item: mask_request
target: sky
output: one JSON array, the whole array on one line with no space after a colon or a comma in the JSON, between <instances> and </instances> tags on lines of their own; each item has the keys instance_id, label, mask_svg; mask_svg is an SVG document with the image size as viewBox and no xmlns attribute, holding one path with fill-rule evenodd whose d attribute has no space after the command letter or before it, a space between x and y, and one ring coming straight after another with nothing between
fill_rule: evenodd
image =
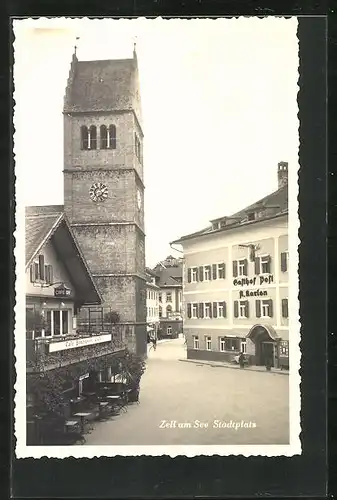
<instances>
[{"instance_id":1,"label":"sky","mask_svg":"<svg viewBox=\"0 0 337 500\"><path fill-rule=\"evenodd\" d=\"M75 43L79 60L115 59L132 57L133 46L136 42L143 116L145 199L146 263L150 268L170 254L180 255L170 249L169 242L181 236L206 227L211 219L232 214L277 189L277 162L288 161L291 172L298 169L298 137L297 100L298 60L297 19L272 18L206 19L183 20L141 19L124 20L51 19L15 20L14 67L15 101L14 122L15 130L14 143L17 202L27 205L63 204L63 98Z\"/></svg>"}]
</instances>

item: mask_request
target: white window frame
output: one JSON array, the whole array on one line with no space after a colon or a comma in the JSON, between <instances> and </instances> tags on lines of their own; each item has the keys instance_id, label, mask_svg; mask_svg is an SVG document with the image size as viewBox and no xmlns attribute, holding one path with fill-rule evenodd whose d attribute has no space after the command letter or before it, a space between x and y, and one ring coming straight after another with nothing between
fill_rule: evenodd
<instances>
[{"instance_id":1,"label":"white window frame","mask_svg":"<svg viewBox=\"0 0 337 500\"><path fill-rule=\"evenodd\" d=\"M171 303L172 303L172 292L166 292L166 302Z\"/></svg>"},{"instance_id":2,"label":"white window frame","mask_svg":"<svg viewBox=\"0 0 337 500\"><path fill-rule=\"evenodd\" d=\"M246 301L244 300L239 300L238 303L238 319L240 319L247 318L246 313L245 315L246 309ZM243 316L242 313L242 309L240 308L244 308Z\"/></svg>"},{"instance_id":3,"label":"white window frame","mask_svg":"<svg viewBox=\"0 0 337 500\"><path fill-rule=\"evenodd\" d=\"M168 326L167 329L167 335L172 335L172 326Z\"/></svg>"},{"instance_id":4,"label":"white window frame","mask_svg":"<svg viewBox=\"0 0 337 500\"><path fill-rule=\"evenodd\" d=\"M241 352L243 352L245 355L247 352L247 344L245 340L243 342L242 340L240 344L241 350L240 348Z\"/></svg>"},{"instance_id":5,"label":"white window frame","mask_svg":"<svg viewBox=\"0 0 337 500\"><path fill-rule=\"evenodd\" d=\"M223 305L223 301L219 302L217 302L217 318L224 318L223 313L224 308Z\"/></svg>"},{"instance_id":6,"label":"white window frame","mask_svg":"<svg viewBox=\"0 0 337 500\"><path fill-rule=\"evenodd\" d=\"M51 334L49 335L45 335L45 329L42 329L42 337L48 337L46 338L56 337L54 336L59 337L65 335L69 335L71 331L72 317L72 310L69 308L56 309L50 308L44 308L46 309L42 309L42 314L45 319L47 315L47 312L51 311ZM60 312L60 334L56 335L55 333L54 335L54 312ZM68 332L65 334L63 332L63 314L64 312L68 312Z\"/></svg>"},{"instance_id":7,"label":"white window frame","mask_svg":"<svg viewBox=\"0 0 337 500\"><path fill-rule=\"evenodd\" d=\"M211 276L211 272L212 270L210 266L208 265L204 265L206 266L203 266L204 277L204 281L208 282L209 281L210 281ZM206 278L206 274L207 272L207 276Z\"/></svg>"},{"instance_id":8,"label":"white window frame","mask_svg":"<svg viewBox=\"0 0 337 500\"><path fill-rule=\"evenodd\" d=\"M269 318L270 316L270 305L269 300L261 300L261 317L264 318ZM267 311L267 314L264 313Z\"/></svg>"},{"instance_id":9,"label":"white window frame","mask_svg":"<svg viewBox=\"0 0 337 500\"><path fill-rule=\"evenodd\" d=\"M225 337L220 337L219 340L219 348L220 352L225 352L226 350L226 344Z\"/></svg>"},{"instance_id":10,"label":"white window frame","mask_svg":"<svg viewBox=\"0 0 337 500\"><path fill-rule=\"evenodd\" d=\"M196 283L197 281L197 276L198 268L196 267L192 267L191 270L191 281L192 283Z\"/></svg>"},{"instance_id":11,"label":"white window frame","mask_svg":"<svg viewBox=\"0 0 337 500\"><path fill-rule=\"evenodd\" d=\"M211 351L212 349L212 337L210 336L205 336L205 347L207 351Z\"/></svg>"},{"instance_id":12,"label":"white window frame","mask_svg":"<svg viewBox=\"0 0 337 500\"><path fill-rule=\"evenodd\" d=\"M216 271L217 279L224 279L224 277L220 276L220 272L224 273L222 274L224 275L225 270L223 266L224 266L224 264L222 261L221 263L217 263L216 267Z\"/></svg>"},{"instance_id":13,"label":"white window frame","mask_svg":"<svg viewBox=\"0 0 337 500\"><path fill-rule=\"evenodd\" d=\"M263 259L270 259L270 255L268 254L261 254L263 255L259 255L260 261L260 275L267 275L271 273L269 272L264 272L263 269ZM268 264L268 262L264 262L264 264Z\"/></svg>"},{"instance_id":14,"label":"white window frame","mask_svg":"<svg viewBox=\"0 0 337 500\"><path fill-rule=\"evenodd\" d=\"M246 259L241 259L237 260L238 277L245 277L246 275L244 274L245 262Z\"/></svg>"},{"instance_id":15,"label":"white window frame","mask_svg":"<svg viewBox=\"0 0 337 500\"><path fill-rule=\"evenodd\" d=\"M199 336L195 335L194 334L192 338L193 342L193 349L197 349L196 350L200 348L199 340Z\"/></svg>"},{"instance_id":16,"label":"white window frame","mask_svg":"<svg viewBox=\"0 0 337 500\"><path fill-rule=\"evenodd\" d=\"M211 317L211 313L212 303L204 303L204 318L206 319L210 319ZM206 310L207 312L209 314L206 314Z\"/></svg>"},{"instance_id":17,"label":"white window frame","mask_svg":"<svg viewBox=\"0 0 337 500\"><path fill-rule=\"evenodd\" d=\"M197 319L198 317L198 303L192 303L191 306L191 318L193 319Z\"/></svg>"}]
</instances>

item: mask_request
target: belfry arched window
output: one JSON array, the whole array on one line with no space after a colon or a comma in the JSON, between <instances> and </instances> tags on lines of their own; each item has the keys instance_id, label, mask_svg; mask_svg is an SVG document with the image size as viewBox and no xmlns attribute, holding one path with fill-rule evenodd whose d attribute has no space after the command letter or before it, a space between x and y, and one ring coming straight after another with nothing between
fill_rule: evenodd
<instances>
[{"instance_id":1,"label":"belfry arched window","mask_svg":"<svg viewBox=\"0 0 337 500\"><path fill-rule=\"evenodd\" d=\"M81 149L88 149L88 128L85 126L81 126Z\"/></svg>"},{"instance_id":2,"label":"belfry arched window","mask_svg":"<svg viewBox=\"0 0 337 500\"><path fill-rule=\"evenodd\" d=\"M116 149L116 126L114 125L110 125L108 131L108 147L112 149Z\"/></svg>"},{"instance_id":3,"label":"belfry arched window","mask_svg":"<svg viewBox=\"0 0 337 500\"><path fill-rule=\"evenodd\" d=\"M97 147L97 131L96 126L92 125L91 125L89 129L88 145L88 149L96 149Z\"/></svg>"},{"instance_id":4,"label":"belfry arched window","mask_svg":"<svg viewBox=\"0 0 337 500\"><path fill-rule=\"evenodd\" d=\"M85 126L81 126L81 149L87 150L88 149L96 149L97 147L97 133L96 126L92 125L91 125L89 129Z\"/></svg>"},{"instance_id":5,"label":"belfry arched window","mask_svg":"<svg viewBox=\"0 0 337 500\"><path fill-rule=\"evenodd\" d=\"M101 125L100 130L100 148L102 149L106 149L107 147L107 137L108 135L107 128L105 125Z\"/></svg>"},{"instance_id":6,"label":"belfry arched window","mask_svg":"<svg viewBox=\"0 0 337 500\"><path fill-rule=\"evenodd\" d=\"M104 125L103 124L100 128L100 148L103 149L116 149L116 126L111 124L108 128Z\"/></svg>"},{"instance_id":7,"label":"belfry arched window","mask_svg":"<svg viewBox=\"0 0 337 500\"><path fill-rule=\"evenodd\" d=\"M172 312L172 306L168 305L166 308L166 312L168 318Z\"/></svg>"}]
</instances>

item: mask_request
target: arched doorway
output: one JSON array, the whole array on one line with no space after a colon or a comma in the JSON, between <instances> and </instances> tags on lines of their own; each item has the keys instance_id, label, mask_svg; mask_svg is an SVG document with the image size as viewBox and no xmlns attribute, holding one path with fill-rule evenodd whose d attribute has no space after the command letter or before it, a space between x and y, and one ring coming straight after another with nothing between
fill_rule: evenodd
<instances>
[{"instance_id":1,"label":"arched doorway","mask_svg":"<svg viewBox=\"0 0 337 500\"><path fill-rule=\"evenodd\" d=\"M277 343L278 337L273 327L266 325L254 325L251 329L246 338L249 339L255 344L255 364L264 366L268 364L271 366L278 366L278 354Z\"/></svg>"}]
</instances>

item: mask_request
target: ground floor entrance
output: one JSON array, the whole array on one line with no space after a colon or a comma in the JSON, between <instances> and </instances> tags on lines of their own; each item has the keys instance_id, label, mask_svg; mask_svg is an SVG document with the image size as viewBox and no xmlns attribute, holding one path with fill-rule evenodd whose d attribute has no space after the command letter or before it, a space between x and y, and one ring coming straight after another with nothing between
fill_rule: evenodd
<instances>
[{"instance_id":1,"label":"ground floor entrance","mask_svg":"<svg viewBox=\"0 0 337 500\"><path fill-rule=\"evenodd\" d=\"M276 333L273 328L262 325L255 325L250 331L247 336L247 340L249 340L253 348L253 352L251 352L254 364L260 366L279 367L279 363L278 348L279 340Z\"/></svg>"}]
</instances>

